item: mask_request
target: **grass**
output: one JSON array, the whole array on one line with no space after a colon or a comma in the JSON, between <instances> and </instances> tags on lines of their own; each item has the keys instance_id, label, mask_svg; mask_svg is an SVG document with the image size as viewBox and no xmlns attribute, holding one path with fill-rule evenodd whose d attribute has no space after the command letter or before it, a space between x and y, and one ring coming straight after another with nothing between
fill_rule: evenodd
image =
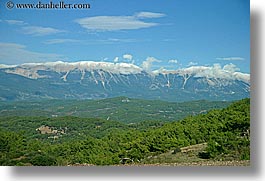
<instances>
[{"instance_id":1,"label":"grass","mask_svg":"<svg viewBox=\"0 0 265 181\"><path fill-rule=\"evenodd\" d=\"M250 166L250 160L245 160L241 161L237 160L219 160L203 159L198 157L198 154L206 149L207 145L208 144L204 143L202 144L198 144L180 148L181 152L174 153L174 150L171 150L165 153L160 154L158 155L150 156L142 161L143 164L139 164L139 165L148 166Z\"/></svg>"}]
</instances>

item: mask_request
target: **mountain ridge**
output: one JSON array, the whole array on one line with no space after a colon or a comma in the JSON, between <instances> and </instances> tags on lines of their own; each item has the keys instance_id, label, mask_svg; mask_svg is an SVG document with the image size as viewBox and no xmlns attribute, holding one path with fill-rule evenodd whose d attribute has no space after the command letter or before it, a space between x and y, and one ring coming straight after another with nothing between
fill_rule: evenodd
<instances>
[{"instance_id":1,"label":"mountain ridge","mask_svg":"<svg viewBox=\"0 0 265 181\"><path fill-rule=\"evenodd\" d=\"M144 72L153 76L160 74L178 74L183 76L188 75L194 75L198 77L207 76L214 78L219 78L234 79L243 81L249 84L250 80L250 74L239 72L236 71L236 67L232 64L228 64L221 68L219 64L214 64L214 67L206 66L191 66L191 67L174 70L168 70L161 68L157 70L151 71L147 71L140 67L131 63L123 63L101 62L90 61L68 62L59 61L55 62L35 63L26 63L19 65L7 65L1 64L0 69L6 69L5 72L10 73L17 74L29 78L33 79L40 78L46 78L38 75L37 71L43 70L47 70L54 71L59 73L63 72L68 73L71 71L78 70L82 72L82 80L84 71L102 70L106 72L117 74L136 74ZM220 72L223 74L220 77Z\"/></svg>"},{"instance_id":2,"label":"mountain ridge","mask_svg":"<svg viewBox=\"0 0 265 181\"><path fill-rule=\"evenodd\" d=\"M136 98L153 99L157 99L169 101L187 101L204 99L209 100L235 100L244 98L250 96L250 74L239 72L237 68L232 64L228 64L222 67L218 63L211 66L193 66L186 68L174 70L168 70L161 68L157 70L150 71L133 64L129 63L93 62L95 61L65 62L57 61L59 62L33 63L29 63L18 65L0 65L0 77L1 81L0 86L0 100L21 100L42 99L46 98L53 99L98 99L111 97L124 96Z\"/></svg>"}]
</instances>

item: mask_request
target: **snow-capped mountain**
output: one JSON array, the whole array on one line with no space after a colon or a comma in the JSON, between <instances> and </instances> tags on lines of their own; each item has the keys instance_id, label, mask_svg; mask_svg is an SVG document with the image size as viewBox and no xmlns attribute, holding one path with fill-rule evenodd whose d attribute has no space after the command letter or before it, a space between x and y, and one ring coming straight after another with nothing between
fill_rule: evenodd
<instances>
[{"instance_id":1,"label":"snow-capped mountain","mask_svg":"<svg viewBox=\"0 0 265 181\"><path fill-rule=\"evenodd\" d=\"M104 98L118 96L126 96L135 98L154 99L159 99L171 101L185 101L202 99L213 100L234 100L249 97L250 93L250 75L239 72L233 64L229 64L222 67L218 64L211 66L194 66L187 68L175 70L167 70L162 68L158 70L150 71L144 69L136 65L127 63L93 62L95 61L65 62L57 61L59 62L33 63L29 63L18 65L0 65L0 100L26 100L47 98L52 99L87 99Z\"/></svg>"}]
</instances>

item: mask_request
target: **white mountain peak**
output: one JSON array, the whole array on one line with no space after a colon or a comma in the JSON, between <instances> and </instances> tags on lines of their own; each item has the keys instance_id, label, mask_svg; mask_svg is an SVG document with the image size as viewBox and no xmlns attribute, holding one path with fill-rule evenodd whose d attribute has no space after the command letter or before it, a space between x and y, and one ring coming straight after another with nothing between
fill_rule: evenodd
<instances>
[{"instance_id":1,"label":"white mountain peak","mask_svg":"<svg viewBox=\"0 0 265 181\"><path fill-rule=\"evenodd\" d=\"M20 65L20 67L25 68L47 70L52 70L58 72L67 72L75 70L85 71L100 70L120 74L133 74L140 73L143 69L133 64L125 63L120 63L102 62L88 61L70 62L66 62L58 61L56 62L36 63L27 63Z\"/></svg>"}]
</instances>

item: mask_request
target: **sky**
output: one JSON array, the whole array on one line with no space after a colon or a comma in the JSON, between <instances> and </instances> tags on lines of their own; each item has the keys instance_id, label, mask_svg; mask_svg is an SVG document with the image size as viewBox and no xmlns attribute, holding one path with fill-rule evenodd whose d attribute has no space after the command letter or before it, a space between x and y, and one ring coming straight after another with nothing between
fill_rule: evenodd
<instances>
[{"instance_id":1,"label":"sky","mask_svg":"<svg viewBox=\"0 0 265 181\"><path fill-rule=\"evenodd\" d=\"M166 69L176 69L194 66L206 66L234 64L241 72L250 73L250 13L249 0L133 0L78 0L74 1L64 0L64 3L90 3L90 9L28 9L6 8L7 1L0 1L0 63L9 65L36 62L65 61L69 62L84 61L101 61L118 63L122 62L131 63L142 67L149 66L153 69L158 69L162 67ZM38 3L38 0L18 1L13 0L14 3ZM59 3L61 0L52 0L53 3ZM41 0L43 4L51 1Z\"/></svg>"}]
</instances>

